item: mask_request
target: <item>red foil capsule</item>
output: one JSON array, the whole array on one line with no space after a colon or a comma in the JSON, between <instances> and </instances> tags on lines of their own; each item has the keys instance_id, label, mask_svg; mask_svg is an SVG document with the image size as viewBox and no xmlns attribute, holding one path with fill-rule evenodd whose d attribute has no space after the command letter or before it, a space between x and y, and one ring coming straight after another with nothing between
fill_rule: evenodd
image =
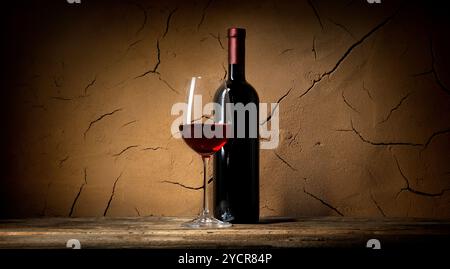
<instances>
[{"instance_id":1,"label":"red foil capsule","mask_svg":"<svg viewBox=\"0 0 450 269\"><path fill-rule=\"evenodd\" d=\"M245 60L245 42L246 30L242 28L232 28L228 29L228 38L229 60L229 64L244 64Z\"/></svg>"}]
</instances>

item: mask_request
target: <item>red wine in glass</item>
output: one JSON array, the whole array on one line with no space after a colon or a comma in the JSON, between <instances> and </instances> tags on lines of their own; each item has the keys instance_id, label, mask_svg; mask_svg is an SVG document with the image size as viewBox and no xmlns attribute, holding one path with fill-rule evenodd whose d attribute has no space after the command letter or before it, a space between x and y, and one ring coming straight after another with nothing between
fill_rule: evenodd
<instances>
[{"instance_id":1,"label":"red wine in glass","mask_svg":"<svg viewBox=\"0 0 450 269\"><path fill-rule=\"evenodd\" d=\"M182 137L188 146L203 157L208 157L210 156L219 150L226 144L227 140L226 134L227 124L219 123L194 123L190 124L184 124L179 127ZM209 130L214 131L216 135L207 137L204 130Z\"/></svg>"},{"instance_id":2,"label":"red wine in glass","mask_svg":"<svg viewBox=\"0 0 450 269\"><path fill-rule=\"evenodd\" d=\"M231 227L230 223L221 221L216 219L210 214L206 194L206 189L207 185L206 176L207 162L211 156L225 145L227 141L227 130L228 124L220 123L191 123L189 124L183 124L179 126L180 132L183 139L189 147L199 154L201 155L203 163L203 182L204 186L203 191L203 210L199 217L189 222L183 224L183 226L193 228L222 228Z\"/></svg>"}]
</instances>

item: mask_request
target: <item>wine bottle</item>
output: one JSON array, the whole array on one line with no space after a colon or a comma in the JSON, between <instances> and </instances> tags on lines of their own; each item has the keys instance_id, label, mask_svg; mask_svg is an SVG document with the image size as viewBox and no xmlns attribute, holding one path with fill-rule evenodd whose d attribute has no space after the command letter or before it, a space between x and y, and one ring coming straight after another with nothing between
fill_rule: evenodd
<instances>
[{"instance_id":1,"label":"wine bottle","mask_svg":"<svg viewBox=\"0 0 450 269\"><path fill-rule=\"evenodd\" d=\"M224 106L225 104L240 105L247 107L254 107L257 113L239 113L235 111L232 113L233 123L233 137L228 139L227 144L214 154L214 191L213 200L215 217L221 220L236 223L257 223L259 219L259 124L259 98L256 91L245 79L245 42L246 30L241 28L229 28L228 33L228 76L225 87L219 88L215 95L215 102ZM225 117L224 113L217 113L214 117ZM235 123L244 122L243 127ZM238 127L246 129L238 131Z\"/></svg>"}]
</instances>

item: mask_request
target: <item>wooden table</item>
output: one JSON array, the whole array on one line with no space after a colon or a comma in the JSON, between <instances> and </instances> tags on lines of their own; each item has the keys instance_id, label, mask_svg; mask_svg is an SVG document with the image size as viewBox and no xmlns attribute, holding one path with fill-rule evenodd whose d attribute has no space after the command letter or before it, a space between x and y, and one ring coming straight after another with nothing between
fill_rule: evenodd
<instances>
[{"instance_id":1,"label":"wooden table","mask_svg":"<svg viewBox=\"0 0 450 269\"><path fill-rule=\"evenodd\" d=\"M440 243L445 244L450 243L450 220L404 219L375 219L330 217L289 219L283 218L272 218L263 220L261 224L251 225L236 225L228 229L199 230L182 228L180 224L189 219L185 218L161 217L140 217L136 218L51 218L0 220L0 248L66 248L66 242L70 239L80 240L81 248L242 248L267 248L342 247L366 247L366 242L372 238L378 239L383 247L420 245Z\"/></svg>"}]
</instances>

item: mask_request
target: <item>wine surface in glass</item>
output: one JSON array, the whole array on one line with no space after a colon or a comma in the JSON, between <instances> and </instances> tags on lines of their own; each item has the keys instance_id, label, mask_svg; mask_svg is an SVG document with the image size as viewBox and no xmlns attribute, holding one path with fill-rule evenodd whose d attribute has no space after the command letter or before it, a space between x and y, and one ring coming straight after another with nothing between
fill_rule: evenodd
<instances>
[{"instance_id":1,"label":"wine surface in glass","mask_svg":"<svg viewBox=\"0 0 450 269\"><path fill-rule=\"evenodd\" d=\"M210 124L206 123L193 123L191 124L184 124L179 127L182 137L188 146L198 153L203 157L208 157L210 156L222 148L227 142L226 133L227 124L219 123L214 123ZM210 137L205 135L205 130L209 130L216 131L219 135Z\"/></svg>"}]
</instances>

